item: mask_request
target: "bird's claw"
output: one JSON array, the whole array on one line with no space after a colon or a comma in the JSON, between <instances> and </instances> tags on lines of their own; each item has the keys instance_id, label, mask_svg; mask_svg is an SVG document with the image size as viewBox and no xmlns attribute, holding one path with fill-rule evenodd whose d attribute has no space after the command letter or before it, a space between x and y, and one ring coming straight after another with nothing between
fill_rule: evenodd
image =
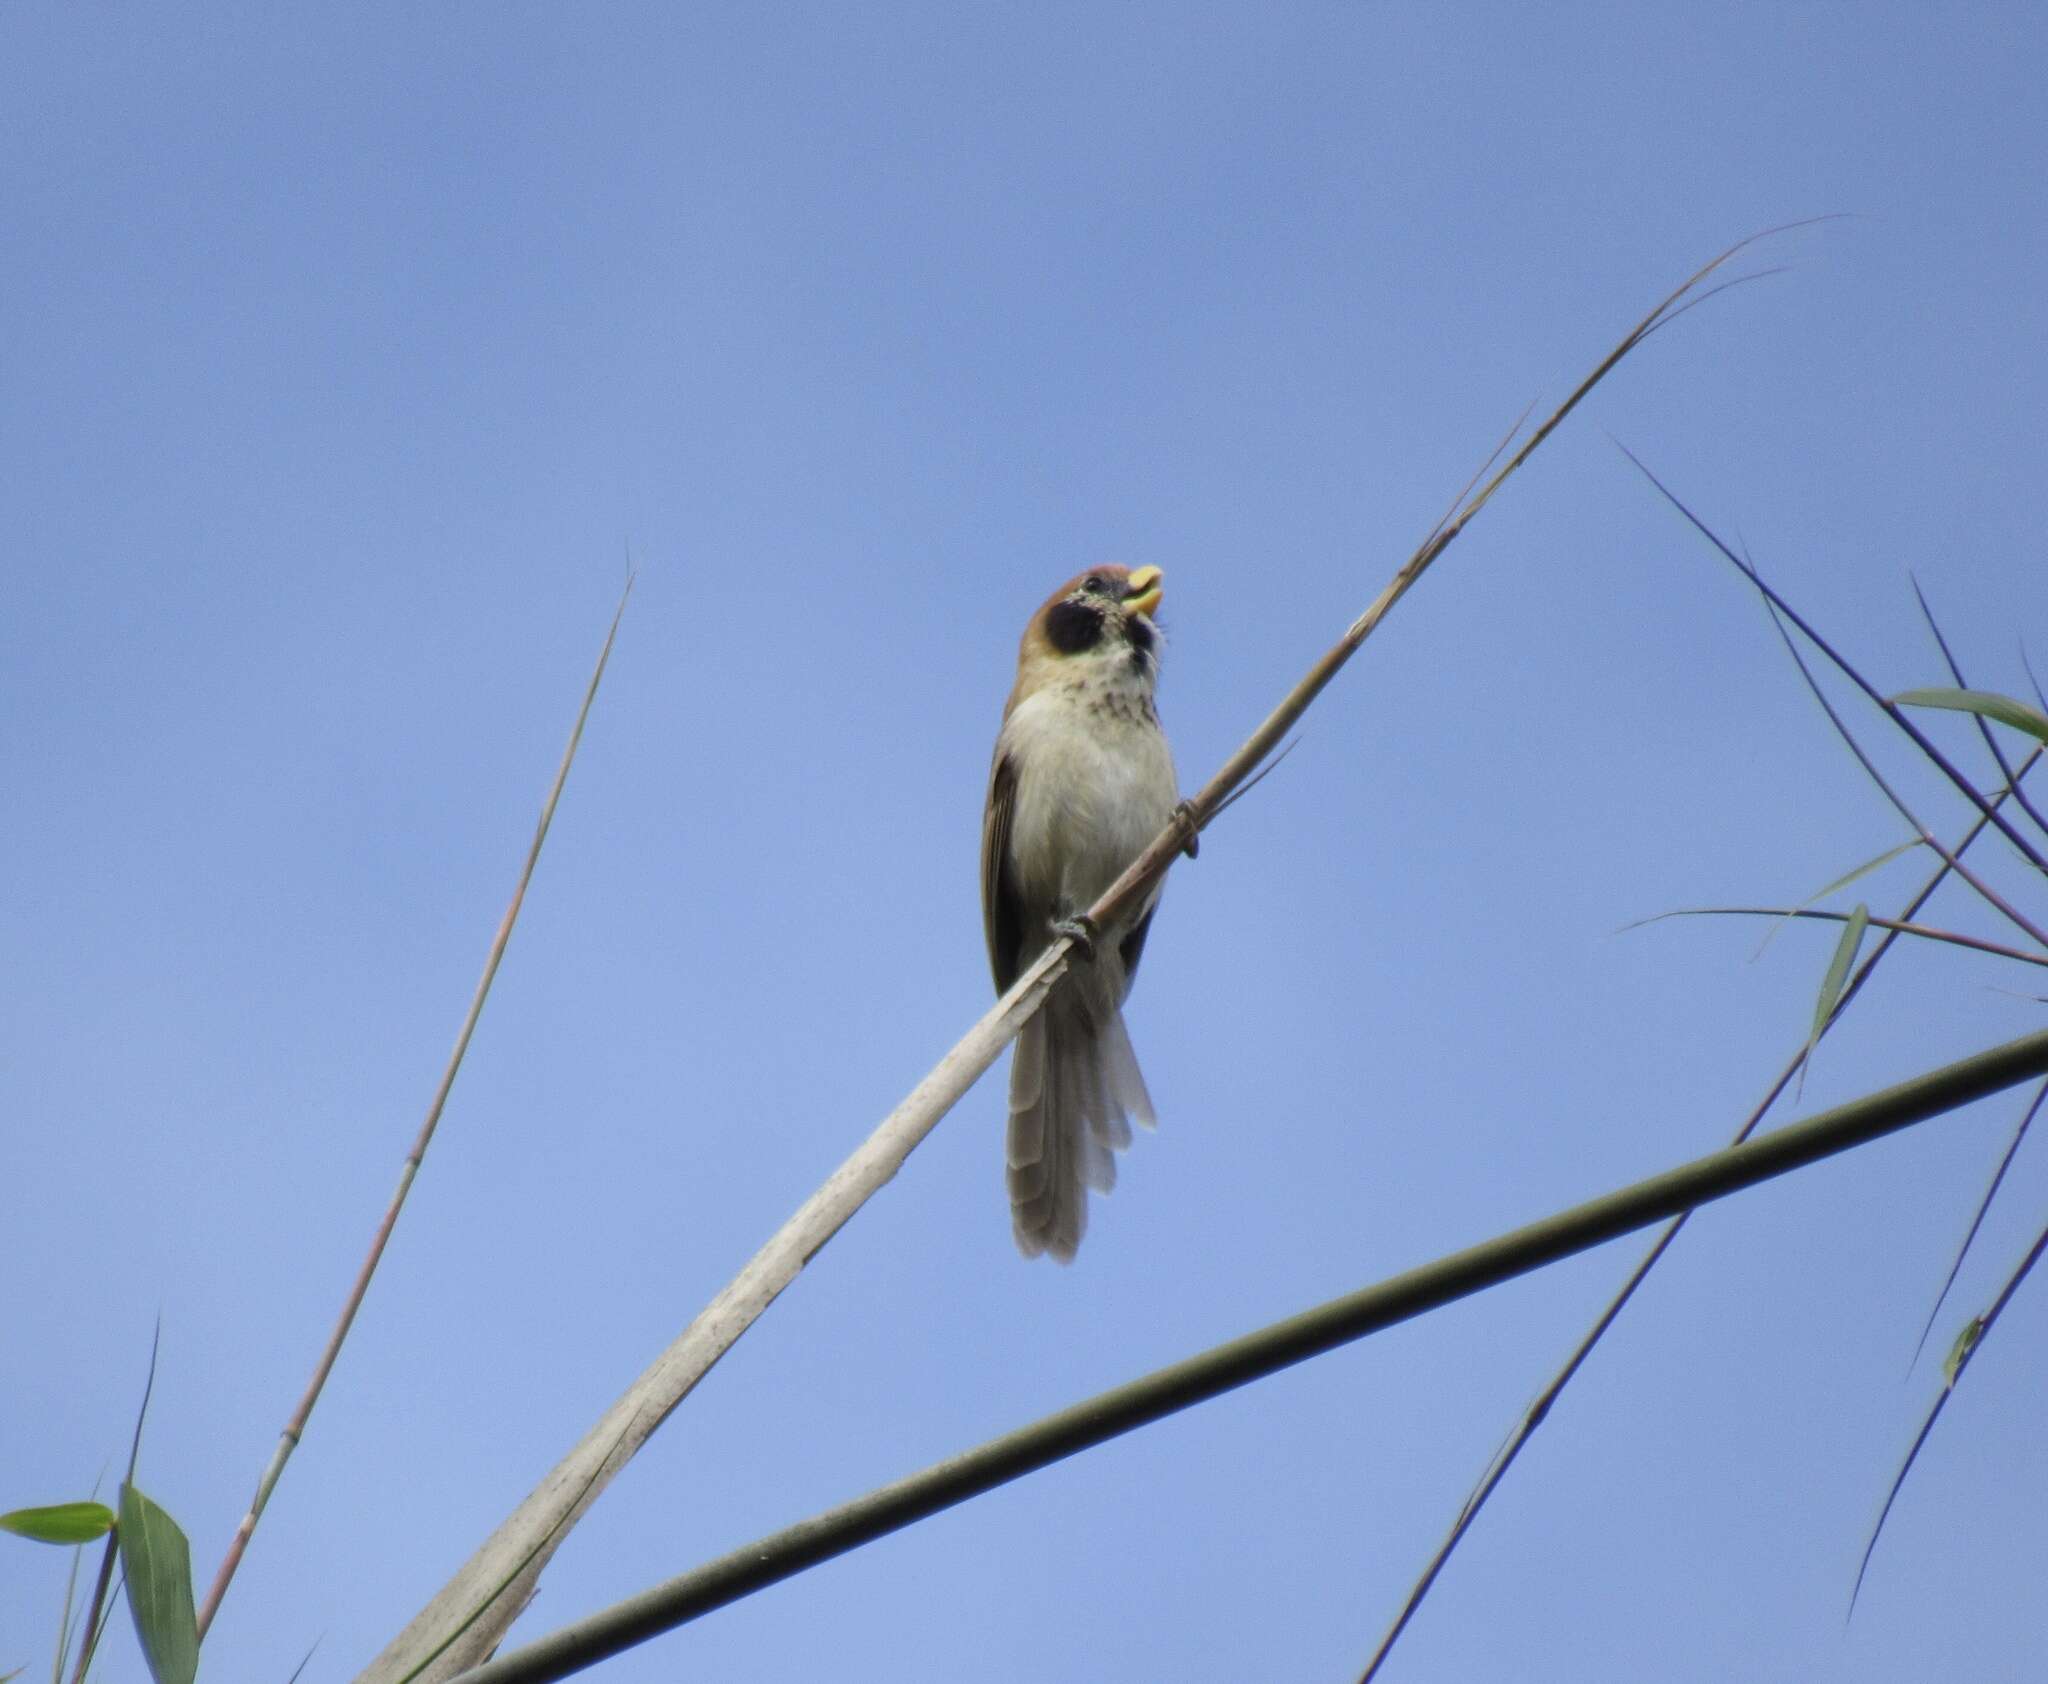
<instances>
[{"instance_id":1,"label":"bird's claw","mask_svg":"<svg viewBox=\"0 0 2048 1684\"><path fill-rule=\"evenodd\" d=\"M1182 851L1191 861L1198 857L1199 833L1192 801L1182 799L1173 810L1173 816L1184 828L1186 833L1182 845Z\"/></svg>"},{"instance_id":2,"label":"bird's claw","mask_svg":"<svg viewBox=\"0 0 2048 1684\"><path fill-rule=\"evenodd\" d=\"M1051 925L1055 936L1067 938L1073 945L1073 949L1082 959L1093 963L1099 931L1094 921L1083 913L1057 920Z\"/></svg>"}]
</instances>

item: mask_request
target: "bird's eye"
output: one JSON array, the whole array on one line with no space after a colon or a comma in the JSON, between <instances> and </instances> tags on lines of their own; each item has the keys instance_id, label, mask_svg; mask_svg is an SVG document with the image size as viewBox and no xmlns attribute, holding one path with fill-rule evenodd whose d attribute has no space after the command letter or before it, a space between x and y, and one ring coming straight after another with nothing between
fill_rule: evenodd
<instances>
[{"instance_id":1,"label":"bird's eye","mask_svg":"<svg viewBox=\"0 0 2048 1684\"><path fill-rule=\"evenodd\" d=\"M1099 595L1107 593L1108 587L1105 578L1098 574L1089 574L1082 583L1082 590L1087 593Z\"/></svg>"}]
</instances>

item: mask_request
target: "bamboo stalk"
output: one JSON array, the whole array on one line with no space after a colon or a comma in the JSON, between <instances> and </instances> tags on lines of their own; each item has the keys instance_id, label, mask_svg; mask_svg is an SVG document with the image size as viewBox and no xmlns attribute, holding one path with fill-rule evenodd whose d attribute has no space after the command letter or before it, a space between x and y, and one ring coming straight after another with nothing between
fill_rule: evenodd
<instances>
[{"instance_id":1,"label":"bamboo stalk","mask_svg":"<svg viewBox=\"0 0 2048 1684\"><path fill-rule=\"evenodd\" d=\"M1311 1358L1670 1217L1862 1145L2048 1072L2048 1032L2044 1030L1669 1170L1335 1300L1097 1396L762 1539L461 1675L461 1684L548 1684L772 1584L1059 1460Z\"/></svg>"}]
</instances>

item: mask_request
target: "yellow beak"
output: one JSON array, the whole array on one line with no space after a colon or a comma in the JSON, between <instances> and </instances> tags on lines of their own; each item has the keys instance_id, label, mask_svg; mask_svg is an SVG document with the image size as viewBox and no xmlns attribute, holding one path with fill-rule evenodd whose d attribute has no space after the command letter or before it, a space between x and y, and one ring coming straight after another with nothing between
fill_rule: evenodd
<instances>
[{"instance_id":1,"label":"yellow beak","mask_svg":"<svg viewBox=\"0 0 2048 1684\"><path fill-rule=\"evenodd\" d=\"M1156 566L1144 566L1129 573L1122 604L1127 612L1150 616L1155 612L1163 596L1163 570Z\"/></svg>"}]
</instances>

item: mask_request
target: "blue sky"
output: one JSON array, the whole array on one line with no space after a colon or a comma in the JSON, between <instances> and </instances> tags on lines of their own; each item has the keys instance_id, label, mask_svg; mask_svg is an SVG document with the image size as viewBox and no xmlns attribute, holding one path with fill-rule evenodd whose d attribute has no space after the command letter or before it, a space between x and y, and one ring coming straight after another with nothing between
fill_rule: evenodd
<instances>
[{"instance_id":1,"label":"blue sky","mask_svg":"<svg viewBox=\"0 0 2048 1684\"><path fill-rule=\"evenodd\" d=\"M642 568L609 677L496 993L386 1266L206 1649L206 1676L347 1679L986 1005L975 868L983 778L1020 626L1053 583L1098 560L1166 569L1164 714L1186 782L1200 782L1381 585L1526 403L1555 403L1655 299L1721 246L1772 223L1849 212L1758 254L1790 271L1723 297L1648 344L1487 511L1308 718L1301 748L1172 875L1129 1018L1163 1123L1134 1149L1071 1271L1015 1256L1001 1187L1001 1076L987 1078L669 1423L558 1556L523 1636L1165 1361L1720 1144L1804 1033L1830 937L1710 921L1618 930L1674 906L1799 899L1905 834L1826 728L1753 601L1613 448L1635 449L1892 689L1940 678L1908 584L1917 575L1980 683L2019 688L2021 635L2042 655L2043 22L2037 8L450 7L15 10L0 59L2 744L5 752L0 1211L16 1262L0 1304L0 1507L77 1496L122 1458L155 1317L165 1341L141 1475L212 1571L317 1353L447 1053L626 568ZM2021 1299L1958 1393L1844 1626L1856 1552L1935 1382L1911 1342L2016 1111L2004 1100L1720 1206L1698 1220L1553 1415L1400 1646L1387 1679L2012 1679L2042 1652L2041 1290ZM1628 1240L1095 1451L611 1662L607 1678L1344 1679L1355 1675L1489 1455L1639 1251ZM1808 1080L1808 1110L2039 1026L2038 986L1980 957L1899 953ZM1936 1343L1994 1291L2048 1208L2041 1153L2021 1157ZM46 1658L65 1564L18 1544L0 1575L0 1670ZM1958 807L1874 735L1926 814L1953 834ZM1902 861L1864 892L1896 905L1924 869ZM142 1676L120 1633L105 1676Z\"/></svg>"}]
</instances>

